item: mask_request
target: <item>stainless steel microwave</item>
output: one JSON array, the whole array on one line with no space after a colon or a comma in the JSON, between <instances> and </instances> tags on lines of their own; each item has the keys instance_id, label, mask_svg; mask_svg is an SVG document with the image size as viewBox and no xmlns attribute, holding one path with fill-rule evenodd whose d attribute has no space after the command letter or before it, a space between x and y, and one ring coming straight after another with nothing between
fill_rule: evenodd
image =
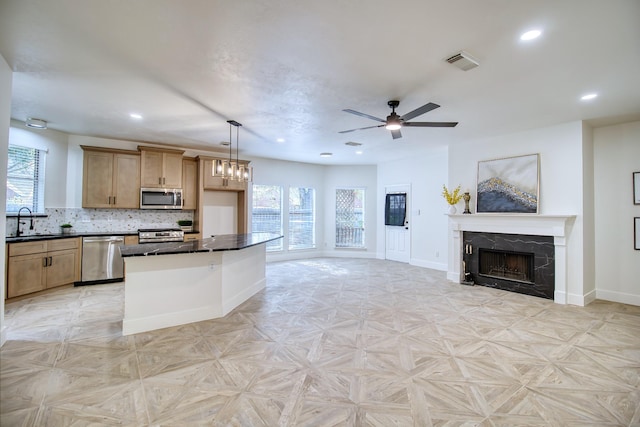
<instances>
[{"instance_id":1,"label":"stainless steel microwave","mask_svg":"<svg viewBox=\"0 0 640 427\"><path fill-rule=\"evenodd\" d=\"M140 201L140 209L182 209L182 189L147 188L141 188Z\"/></svg>"}]
</instances>

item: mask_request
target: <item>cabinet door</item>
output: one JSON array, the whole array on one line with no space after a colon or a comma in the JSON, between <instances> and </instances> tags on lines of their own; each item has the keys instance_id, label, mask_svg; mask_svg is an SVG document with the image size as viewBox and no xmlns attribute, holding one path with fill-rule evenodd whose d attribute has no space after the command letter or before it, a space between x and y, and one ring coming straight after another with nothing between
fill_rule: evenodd
<instances>
[{"instance_id":1,"label":"cabinet door","mask_svg":"<svg viewBox=\"0 0 640 427\"><path fill-rule=\"evenodd\" d=\"M125 208L138 209L140 205L140 156L127 154L116 154L114 161L114 207L119 208Z\"/></svg>"},{"instance_id":2,"label":"cabinet door","mask_svg":"<svg viewBox=\"0 0 640 427\"><path fill-rule=\"evenodd\" d=\"M224 190L226 189L224 185L225 179L219 176L212 176L213 160L205 160L202 162L204 174L203 175L203 186L204 190Z\"/></svg>"},{"instance_id":3,"label":"cabinet door","mask_svg":"<svg viewBox=\"0 0 640 427\"><path fill-rule=\"evenodd\" d=\"M82 208L107 208L111 207L113 191L113 164L114 158L112 153L101 152L97 151L84 151L83 170Z\"/></svg>"},{"instance_id":4,"label":"cabinet door","mask_svg":"<svg viewBox=\"0 0 640 427\"><path fill-rule=\"evenodd\" d=\"M45 263L47 253L39 253L35 254L15 256L8 258L7 285L7 297L10 298L42 290L46 288L46 280L44 263Z\"/></svg>"},{"instance_id":5,"label":"cabinet door","mask_svg":"<svg viewBox=\"0 0 640 427\"><path fill-rule=\"evenodd\" d=\"M46 288L50 288L72 283L80 279L79 277L76 277L77 254L77 250L65 250L61 251L47 252L49 259L48 265L45 269L46 277Z\"/></svg>"},{"instance_id":6,"label":"cabinet door","mask_svg":"<svg viewBox=\"0 0 640 427\"><path fill-rule=\"evenodd\" d=\"M202 237L201 233L190 233L184 235L184 242L191 241L200 240Z\"/></svg>"},{"instance_id":7,"label":"cabinet door","mask_svg":"<svg viewBox=\"0 0 640 427\"><path fill-rule=\"evenodd\" d=\"M189 210L193 210L197 209L198 181L198 174L197 161L186 159L182 161L182 169L183 209Z\"/></svg>"},{"instance_id":8,"label":"cabinet door","mask_svg":"<svg viewBox=\"0 0 640 427\"><path fill-rule=\"evenodd\" d=\"M163 172L163 186L167 188L182 188L182 171L183 163L182 154L164 153Z\"/></svg>"},{"instance_id":9,"label":"cabinet door","mask_svg":"<svg viewBox=\"0 0 640 427\"><path fill-rule=\"evenodd\" d=\"M141 168L140 183L142 188L161 188L164 186L162 182L163 172L163 152L142 150L141 155Z\"/></svg>"}]
</instances>

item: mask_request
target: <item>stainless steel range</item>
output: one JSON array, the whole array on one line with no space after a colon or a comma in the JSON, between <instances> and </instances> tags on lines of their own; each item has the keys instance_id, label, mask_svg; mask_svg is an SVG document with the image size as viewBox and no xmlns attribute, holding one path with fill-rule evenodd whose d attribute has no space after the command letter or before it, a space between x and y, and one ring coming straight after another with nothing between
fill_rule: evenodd
<instances>
[{"instance_id":1,"label":"stainless steel range","mask_svg":"<svg viewBox=\"0 0 640 427\"><path fill-rule=\"evenodd\" d=\"M182 242L184 239L184 234L183 230L176 228L156 228L154 229L139 229L138 232L139 243L152 243L175 242Z\"/></svg>"}]
</instances>

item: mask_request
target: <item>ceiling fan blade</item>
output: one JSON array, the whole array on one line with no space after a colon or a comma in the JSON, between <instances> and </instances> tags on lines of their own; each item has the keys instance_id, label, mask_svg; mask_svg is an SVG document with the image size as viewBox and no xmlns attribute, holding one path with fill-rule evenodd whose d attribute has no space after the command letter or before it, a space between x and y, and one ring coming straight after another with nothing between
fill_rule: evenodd
<instances>
[{"instance_id":1,"label":"ceiling fan blade","mask_svg":"<svg viewBox=\"0 0 640 427\"><path fill-rule=\"evenodd\" d=\"M379 118L363 113L350 109L345 109L341 111L343 111L346 112L363 117L371 119L377 121L381 122L386 123L386 120Z\"/></svg>"},{"instance_id":2,"label":"ceiling fan blade","mask_svg":"<svg viewBox=\"0 0 640 427\"><path fill-rule=\"evenodd\" d=\"M406 121L435 109L440 107L440 105L433 103L430 102L402 116L401 119Z\"/></svg>"},{"instance_id":3,"label":"ceiling fan blade","mask_svg":"<svg viewBox=\"0 0 640 427\"><path fill-rule=\"evenodd\" d=\"M392 130L391 132L393 139L397 139L402 138L402 135L400 130L399 129L397 130Z\"/></svg>"},{"instance_id":4,"label":"ceiling fan blade","mask_svg":"<svg viewBox=\"0 0 640 427\"><path fill-rule=\"evenodd\" d=\"M347 133L355 131L368 129L382 127L386 125L374 125L376 126L372 126L366 127L353 129L341 131L338 132L340 133Z\"/></svg>"},{"instance_id":5,"label":"ceiling fan blade","mask_svg":"<svg viewBox=\"0 0 640 427\"><path fill-rule=\"evenodd\" d=\"M402 124L404 125L402 126L412 127L454 127L459 123L457 122L406 122Z\"/></svg>"}]
</instances>

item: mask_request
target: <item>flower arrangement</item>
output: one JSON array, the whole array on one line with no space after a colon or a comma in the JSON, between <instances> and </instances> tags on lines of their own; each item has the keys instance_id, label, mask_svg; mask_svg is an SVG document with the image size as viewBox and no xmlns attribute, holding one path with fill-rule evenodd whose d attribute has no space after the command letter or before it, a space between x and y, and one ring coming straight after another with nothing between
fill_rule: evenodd
<instances>
[{"instance_id":1,"label":"flower arrangement","mask_svg":"<svg viewBox=\"0 0 640 427\"><path fill-rule=\"evenodd\" d=\"M449 191L446 186L447 185L443 185L443 190L442 194L445 199L449 205L454 205L458 203L462 198L463 196L461 193L461 187L460 185L453 190L453 192L449 192Z\"/></svg>"}]
</instances>

